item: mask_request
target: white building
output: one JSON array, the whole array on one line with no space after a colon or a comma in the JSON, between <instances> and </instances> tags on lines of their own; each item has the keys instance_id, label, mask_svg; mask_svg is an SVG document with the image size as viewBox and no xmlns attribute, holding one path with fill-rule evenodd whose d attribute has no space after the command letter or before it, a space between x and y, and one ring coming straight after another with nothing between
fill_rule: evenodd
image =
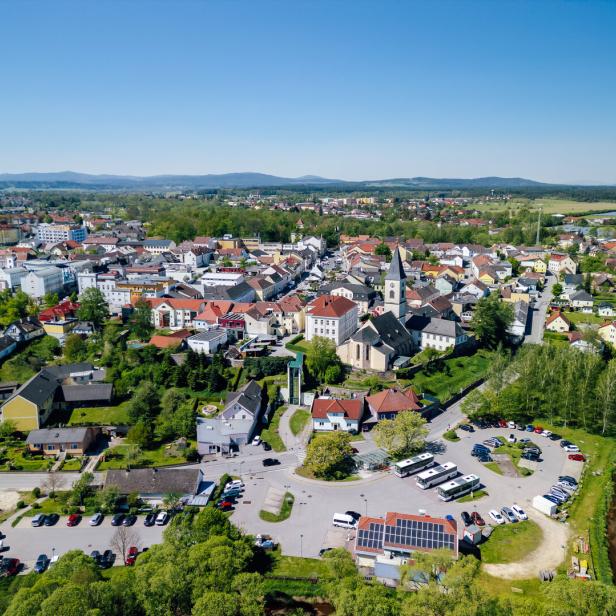
<instances>
[{"instance_id":1,"label":"white building","mask_svg":"<svg viewBox=\"0 0 616 616\"><path fill-rule=\"evenodd\" d=\"M319 398L313 400L311 411L312 418L313 430L317 432L322 431L337 431L337 430L355 433L359 432L360 425L364 412L364 404L363 399L343 399Z\"/></svg>"},{"instance_id":2,"label":"white building","mask_svg":"<svg viewBox=\"0 0 616 616\"><path fill-rule=\"evenodd\" d=\"M359 309L356 303L344 297L324 295L316 298L306 306L306 340L310 341L317 336L331 339L337 346L344 342L358 327L358 319Z\"/></svg>"},{"instance_id":3,"label":"white building","mask_svg":"<svg viewBox=\"0 0 616 616\"><path fill-rule=\"evenodd\" d=\"M98 274L91 272L78 273L77 277L79 294L83 293L85 289L94 287L100 290L109 306L111 312L117 312L124 306L131 303L131 296L130 289L124 288L118 288L116 284L121 278L119 274L115 272L104 274Z\"/></svg>"},{"instance_id":4,"label":"white building","mask_svg":"<svg viewBox=\"0 0 616 616\"><path fill-rule=\"evenodd\" d=\"M450 348L458 346L467 341L468 337L458 322L437 318L431 318L430 323L425 326L421 333L421 349L432 348L441 351L445 351Z\"/></svg>"},{"instance_id":5,"label":"white building","mask_svg":"<svg viewBox=\"0 0 616 616\"><path fill-rule=\"evenodd\" d=\"M25 268L17 267L7 268L0 270L0 290L9 289L14 289L21 285L21 281L28 273Z\"/></svg>"},{"instance_id":6,"label":"white building","mask_svg":"<svg viewBox=\"0 0 616 616\"><path fill-rule=\"evenodd\" d=\"M240 283L244 280L244 274L232 272L207 272L199 279L199 283L205 287L224 286L234 286Z\"/></svg>"},{"instance_id":7,"label":"white building","mask_svg":"<svg viewBox=\"0 0 616 616\"><path fill-rule=\"evenodd\" d=\"M213 354L217 352L222 347L227 343L227 333L225 329L211 329L208 331L201 332L187 339L187 343L190 349L198 353Z\"/></svg>"},{"instance_id":8,"label":"white building","mask_svg":"<svg viewBox=\"0 0 616 616\"><path fill-rule=\"evenodd\" d=\"M55 266L51 266L45 268L30 272L23 277L21 281L22 290L29 296L37 298L41 298L48 293L58 293L62 291L64 286L64 277L61 269Z\"/></svg>"},{"instance_id":9,"label":"white building","mask_svg":"<svg viewBox=\"0 0 616 616\"><path fill-rule=\"evenodd\" d=\"M82 226L67 224L49 224L43 223L37 226L37 239L42 243L58 243L71 240L76 242L81 243L87 238L87 228Z\"/></svg>"}]
</instances>

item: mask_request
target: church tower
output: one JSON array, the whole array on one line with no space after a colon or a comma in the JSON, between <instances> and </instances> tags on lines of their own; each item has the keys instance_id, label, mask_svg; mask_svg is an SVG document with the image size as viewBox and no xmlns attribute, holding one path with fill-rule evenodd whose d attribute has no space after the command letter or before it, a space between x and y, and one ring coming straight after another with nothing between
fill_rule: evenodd
<instances>
[{"instance_id":1,"label":"church tower","mask_svg":"<svg viewBox=\"0 0 616 616\"><path fill-rule=\"evenodd\" d=\"M397 246L393 254L389 269L384 281L384 307L386 312L390 310L399 321L404 322L407 310L406 295L406 274L403 267L398 247Z\"/></svg>"}]
</instances>

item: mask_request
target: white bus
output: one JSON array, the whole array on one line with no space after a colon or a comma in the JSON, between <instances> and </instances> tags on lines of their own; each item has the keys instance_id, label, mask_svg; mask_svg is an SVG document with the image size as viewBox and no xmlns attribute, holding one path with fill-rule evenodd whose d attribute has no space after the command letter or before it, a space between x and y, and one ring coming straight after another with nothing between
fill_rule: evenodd
<instances>
[{"instance_id":1,"label":"white bus","mask_svg":"<svg viewBox=\"0 0 616 616\"><path fill-rule=\"evenodd\" d=\"M448 462L420 473L416 478L416 483L420 488L425 489L435 486L457 476L458 472L457 464Z\"/></svg>"},{"instance_id":2,"label":"white bus","mask_svg":"<svg viewBox=\"0 0 616 616\"><path fill-rule=\"evenodd\" d=\"M470 474L465 476L454 479L438 487L437 491L438 495L442 500L447 501L460 497L478 488L480 484L480 477L474 474Z\"/></svg>"},{"instance_id":3,"label":"white bus","mask_svg":"<svg viewBox=\"0 0 616 616\"><path fill-rule=\"evenodd\" d=\"M434 456L429 453L423 453L416 456L398 462L393 465L393 473L399 477L405 477L413 473L423 470L432 466L434 462Z\"/></svg>"}]
</instances>

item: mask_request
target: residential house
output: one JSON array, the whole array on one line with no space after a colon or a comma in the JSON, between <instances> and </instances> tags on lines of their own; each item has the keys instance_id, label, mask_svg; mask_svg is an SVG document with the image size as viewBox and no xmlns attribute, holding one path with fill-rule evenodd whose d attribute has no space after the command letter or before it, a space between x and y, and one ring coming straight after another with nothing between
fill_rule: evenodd
<instances>
[{"instance_id":1,"label":"residential house","mask_svg":"<svg viewBox=\"0 0 616 616\"><path fill-rule=\"evenodd\" d=\"M173 348L177 348L178 351L186 347L187 341L193 333L185 329L181 330L177 330L168 335L155 335L151 337L148 343L160 349Z\"/></svg>"},{"instance_id":2,"label":"residential house","mask_svg":"<svg viewBox=\"0 0 616 616\"><path fill-rule=\"evenodd\" d=\"M261 421L263 406L262 390L256 381L251 380L236 392L228 392L224 409L217 417L210 419L197 419L197 430L198 452L203 455L218 452L227 453L251 441Z\"/></svg>"},{"instance_id":3,"label":"residential house","mask_svg":"<svg viewBox=\"0 0 616 616\"><path fill-rule=\"evenodd\" d=\"M616 321L612 321L598 328L598 334L601 339L612 346L616 346Z\"/></svg>"},{"instance_id":4,"label":"residential house","mask_svg":"<svg viewBox=\"0 0 616 616\"><path fill-rule=\"evenodd\" d=\"M580 351L596 354L602 352L604 346L602 342L598 341L594 341L592 342L584 338L582 332L578 331L572 331L567 334L570 346L570 347Z\"/></svg>"},{"instance_id":5,"label":"residential house","mask_svg":"<svg viewBox=\"0 0 616 616\"><path fill-rule=\"evenodd\" d=\"M162 505L164 500L168 494L177 494L184 505L205 506L209 499L215 487L213 482L204 481L203 472L198 468L160 468L142 469L110 470L106 472L104 489L113 488L121 495L137 494L140 498L152 504Z\"/></svg>"},{"instance_id":6,"label":"residential house","mask_svg":"<svg viewBox=\"0 0 616 616\"><path fill-rule=\"evenodd\" d=\"M459 293L465 295L472 295L479 299L488 296L490 292L488 286L481 281L475 278L464 285L460 288Z\"/></svg>"},{"instance_id":7,"label":"residential house","mask_svg":"<svg viewBox=\"0 0 616 616\"><path fill-rule=\"evenodd\" d=\"M585 312L592 313L592 309L594 304L594 299L592 295L583 290L580 290L570 296L570 303L573 308L579 309Z\"/></svg>"},{"instance_id":8,"label":"residential house","mask_svg":"<svg viewBox=\"0 0 616 616\"><path fill-rule=\"evenodd\" d=\"M4 335L13 338L18 343L25 343L45 335L45 333L41 323L35 317L27 317L11 323L5 330Z\"/></svg>"},{"instance_id":9,"label":"residential house","mask_svg":"<svg viewBox=\"0 0 616 616\"><path fill-rule=\"evenodd\" d=\"M202 313L206 304L205 300L197 299L169 298L146 298L152 309L152 322L155 328L160 329L191 329L195 327L194 321L198 314Z\"/></svg>"},{"instance_id":10,"label":"residential house","mask_svg":"<svg viewBox=\"0 0 616 616\"><path fill-rule=\"evenodd\" d=\"M611 317L616 316L616 310L614 307L614 305L607 302L600 302L597 307L597 312L599 316L607 317Z\"/></svg>"},{"instance_id":11,"label":"residential house","mask_svg":"<svg viewBox=\"0 0 616 616\"><path fill-rule=\"evenodd\" d=\"M314 432L334 431L340 430L354 434L359 432L364 412L364 402L360 399L337 399L325 397L314 399L311 408L312 424Z\"/></svg>"},{"instance_id":12,"label":"residential house","mask_svg":"<svg viewBox=\"0 0 616 616\"><path fill-rule=\"evenodd\" d=\"M558 311L551 314L546 320L545 325L545 329L549 331L560 333L564 333L569 332L571 328L571 324L565 315Z\"/></svg>"},{"instance_id":13,"label":"residential house","mask_svg":"<svg viewBox=\"0 0 616 616\"><path fill-rule=\"evenodd\" d=\"M562 282L563 292L568 298L583 286L583 274L565 274L562 278Z\"/></svg>"},{"instance_id":14,"label":"residential house","mask_svg":"<svg viewBox=\"0 0 616 616\"><path fill-rule=\"evenodd\" d=\"M338 346L344 342L357 328L359 309L356 303L344 297L329 295L324 295L316 298L306 306L305 326L306 330L305 338L308 342L317 336L328 338Z\"/></svg>"},{"instance_id":15,"label":"residential house","mask_svg":"<svg viewBox=\"0 0 616 616\"><path fill-rule=\"evenodd\" d=\"M47 456L55 456L59 454L64 453L74 456L82 456L86 454L88 450L96 441L100 433L100 428L96 427L71 427L63 428L37 429L30 431L26 439L26 443L30 452L35 453L42 453Z\"/></svg>"},{"instance_id":16,"label":"residential house","mask_svg":"<svg viewBox=\"0 0 616 616\"><path fill-rule=\"evenodd\" d=\"M421 333L421 350L428 348L432 348L442 352L448 349L457 347L467 342L468 336L458 322L448 320L439 318L431 318L429 322L423 329Z\"/></svg>"},{"instance_id":17,"label":"residential house","mask_svg":"<svg viewBox=\"0 0 616 616\"><path fill-rule=\"evenodd\" d=\"M176 248L176 243L171 240L165 239L146 239L143 243L143 248L148 252L154 254L160 254L171 251L172 249Z\"/></svg>"},{"instance_id":18,"label":"residential house","mask_svg":"<svg viewBox=\"0 0 616 616\"><path fill-rule=\"evenodd\" d=\"M508 334L516 340L522 340L526 333L529 311L529 305L527 302L519 301L514 303L513 308L513 313L514 317L513 320L507 329Z\"/></svg>"},{"instance_id":19,"label":"residential house","mask_svg":"<svg viewBox=\"0 0 616 616\"><path fill-rule=\"evenodd\" d=\"M406 288L405 293L407 304L409 308L419 308L435 298L439 297L440 293L433 285L422 285L420 286L415 286L410 288Z\"/></svg>"},{"instance_id":20,"label":"residential house","mask_svg":"<svg viewBox=\"0 0 616 616\"><path fill-rule=\"evenodd\" d=\"M436 278L434 282L434 287L438 290L441 295L448 295L454 292L457 286L458 282L449 276L450 275L445 274Z\"/></svg>"},{"instance_id":21,"label":"residential house","mask_svg":"<svg viewBox=\"0 0 616 616\"><path fill-rule=\"evenodd\" d=\"M401 412L409 411L420 412L423 408L421 401L413 389L409 388L405 390L396 388L390 388L371 395L365 398L371 417L374 421L379 421L385 419L393 419Z\"/></svg>"},{"instance_id":22,"label":"residential house","mask_svg":"<svg viewBox=\"0 0 616 616\"><path fill-rule=\"evenodd\" d=\"M197 353L214 354L227 344L227 334L226 330L221 328L222 329L211 329L207 331L201 332L191 337L186 340L188 347Z\"/></svg>"},{"instance_id":23,"label":"residential house","mask_svg":"<svg viewBox=\"0 0 616 616\"><path fill-rule=\"evenodd\" d=\"M17 346L17 342L9 336L3 335L0 338L0 360L4 359L12 354L15 350Z\"/></svg>"},{"instance_id":24,"label":"residential house","mask_svg":"<svg viewBox=\"0 0 616 616\"><path fill-rule=\"evenodd\" d=\"M343 282L335 282L323 286L318 290L318 295L330 294L329 295L344 297L356 303L358 307L360 315L366 314L377 296L376 290L366 285Z\"/></svg>"},{"instance_id":25,"label":"residential house","mask_svg":"<svg viewBox=\"0 0 616 616\"><path fill-rule=\"evenodd\" d=\"M548 265L548 270L555 275L559 275L567 273L575 274L577 270L577 265L573 259L567 254L562 254L552 253L549 258Z\"/></svg>"}]
</instances>

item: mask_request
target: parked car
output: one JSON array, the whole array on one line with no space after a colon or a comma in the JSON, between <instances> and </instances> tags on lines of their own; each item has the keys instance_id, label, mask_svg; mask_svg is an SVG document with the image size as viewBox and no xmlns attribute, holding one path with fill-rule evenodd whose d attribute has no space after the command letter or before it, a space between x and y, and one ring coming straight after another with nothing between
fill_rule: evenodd
<instances>
[{"instance_id":1,"label":"parked car","mask_svg":"<svg viewBox=\"0 0 616 616\"><path fill-rule=\"evenodd\" d=\"M527 446L523 448L523 453L529 453L537 455L540 455L542 452L540 448L535 446Z\"/></svg>"},{"instance_id":2,"label":"parked car","mask_svg":"<svg viewBox=\"0 0 616 616\"><path fill-rule=\"evenodd\" d=\"M13 576L18 574L22 567L20 560L16 558L3 558L1 565L1 571L4 575L9 576Z\"/></svg>"},{"instance_id":3,"label":"parked car","mask_svg":"<svg viewBox=\"0 0 616 616\"><path fill-rule=\"evenodd\" d=\"M472 425L468 424L462 424L458 427L462 430L469 432L474 432L474 429Z\"/></svg>"},{"instance_id":4,"label":"parked car","mask_svg":"<svg viewBox=\"0 0 616 616\"><path fill-rule=\"evenodd\" d=\"M552 432L548 430L543 430L543 433L542 431L541 436L546 437L546 438L551 436Z\"/></svg>"},{"instance_id":5,"label":"parked car","mask_svg":"<svg viewBox=\"0 0 616 616\"><path fill-rule=\"evenodd\" d=\"M144 518L144 526L149 527L153 526L155 523L156 518L156 514L154 513L148 513Z\"/></svg>"},{"instance_id":6,"label":"parked car","mask_svg":"<svg viewBox=\"0 0 616 616\"><path fill-rule=\"evenodd\" d=\"M507 427L511 429L515 429L516 427L516 425L514 421L508 421L507 423Z\"/></svg>"},{"instance_id":7,"label":"parked car","mask_svg":"<svg viewBox=\"0 0 616 616\"><path fill-rule=\"evenodd\" d=\"M513 523L518 522L518 518L517 517L511 508L507 507L501 507L501 512L503 515L509 522Z\"/></svg>"},{"instance_id":8,"label":"parked car","mask_svg":"<svg viewBox=\"0 0 616 616\"><path fill-rule=\"evenodd\" d=\"M520 438L519 441L521 443L530 443L532 442L530 438L524 437L522 438Z\"/></svg>"},{"instance_id":9,"label":"parked car","mask_svg":"<svg viewBox=\"0 0 616 616\"><path fill-rule=\"evenodd\" d=\"M121 526L124 519L124 514L119 513L112 516L111 523L112 526Z\"/></svg>"},{"instance_id":10,"label":"parked car","mask_svg":"<svg viewBox=\"0 0 616 616\"><path fill-rule=\"evenodd\" d=\"M473 523L472 519L469 513L465 511L462 511L460 515L463 522L465 526L469 526Z\"/></svg>"},{"instance_id":11,"label":"parked car","mask_svg":"<svg viewBox=\"0 0 616 616\"><path fill-rule=\"evenodd\" d=\"M252 441L252 444L256 446L260 444L261 440L260 436L258 435L254 437Z\"/></svg>"},{"instance_id":12,"label":"parked car","mask_svg":"<svg viewBox=\"0 0 616 616\"><path fill-rule=\"evenodd\" d=\"M350 511L346 511L345 514L350 516L357 521L361 518L361 514L355 511L349 510Z\"/></svg>"},{"instance_id":13,"label":"parked car","mask_svg":"<svg viewBox=\"0 0 616 616\"><path fill-rule=\"evenodd\" d=\"M90 557L94 560L97 565L100 565L100 563L102 556L98 550L94 550L90 553Z\"/></svg>"},{"instance_id":14,"label":"parked car","mask_svg":"<svg viewBox=\"0 0 616 616\"><path fill-rule=\"evenodd\" d=\"M523 521L528 520L528 516L524 510L519 506L514 504L515 505L512 505L511 509L520 521Z\"/></svg>"},{"instance_id":15,"label":"parked car","mask_svg":"<svg viewBox=\"0 0 616 616\"><path fill-rule=\"evenodd\" d=\"M267 451L271 451L272 448L270 444L264 441L263 440L262 445L264 450Z\"/></svg>"},{"instance_id":16,"label":"parked car","mask_svg":"<svg viewBox=\"0 0 616 616\"><path fill-rule=\"evenodd\" d=\"M473 511L472 513L471 511L471 518L474 524L478 526L483 526L485 525L485 521L477 511Z\"/></svg>"},{"instance_id":17,"label":"parked car","mask_svg":"<svg viewBox=\"0 0 616 616\"><path fill-rule=\"evenodd\" d=\"M159 512L156 518L156 525L157 525L161 526L166 525L169 520L169 515L166 511L163 511Z\"/></svg>"},{"instance_id":18,"label":"parked car","mask_svg":"<svg viewBox=\"0 0 616 616\"><path fill-rule=\"evenodd\" d=\"M477 458L481 463L492 462L493 460L493 458L488 454L483 454L485 455L481 455Z\"/></svg>"},{"instance_id":19,"label":"parked car","mask_svg":"<svg viewBox=\"0 0 616 616\"><path fill-rule=\"evenodd\" d=\"M501 419L496 423L498 423L498 427L503 428L507 428L508 424L505 420Z\"/></svg>"},{"instance_id":20,"label":"parked car","mask_svg":"<svg viewBox=\"0 0 616 616\"><path fill-rule=\"evenodd\" d=\"M561 481L566 481L571 483L577 486L578 482L574 477L570 476L562 475L564 476L560 476L557 478Z\"/></svg>"},{"instance_id":21,"label":"parked car","mask_svg":"<svg viewBox=\"0 0 616 616\"><path fill-rule=\"evenodd\" d=\"M49 558L44 554L40 554L37 559L33 569L37 573L42 573L46 570L49 565Z\"/></svg>"},{"instance_id":22,"label":"parked car","mask_svg":"<svg viewBox=\"0 0 616 616\"><path fill-rule=\"evenodd\" d=\"M134 565L139 552L138 548L135 546L131 546L128 551L127 553L126 560L125 562L127 566L131 566Z\"/></svg>"},{"instance_id":23,"label":"parked car","mask_svg":"<svg viewBox=\"0 0 616 616\"><path fill-rule=\"evenodd\" d=\"M54 526L59 520L60 518L59 514L55 513L51 513L46 515L44 523L45 526L50 527Z\"/></svg>"},{"instance_id":24,"label":"parked car","mask_svg":"<svg viewBox=\"0 0 616 616\"><path fill-rule=\"evenodd\" d=\"M534 433L539 434L540 434L545 430L540 426L535 426L534 429Z\"/></svg>"},{"instance_id":25,"label":"parked car","mask_svg":"<svg viewBox=\"0 0 616 616\"><path fill-rule=\"evenodd\" d=\"M561 439L561 436L555 433L553 433L549 435L548 438L553 441L556 441Z\"/></svg>"},{"instance_id":26,"label":"parked car","mask_svg":"<svg viewBox=\"0 0 616 616\"><path fill-rule=\"evenodd\" d=\"M572 453L576 453L580 452L580 450L578 446L573 444L571 444L564 447L564 450L569 453L572 452Z\"/></svg>"},{"instance_id":27,"label":"parked car","mask_svg":"<svg viewBox=\"0 0 616 616\"><path fill-rule=\"evenodd\" d=\"M67 526L72 527L78 525L81 519L81 515L75 513L70 515L69 514L67 521Z\"/></svg>"},{"instance_id":28,"label":"parked car","mask_svg":"<svg viewBox=\"0 0 616 616\"><path fill-rule=\"evenodd\" d=\"M109 549L104 551L104 552L100 559L100 566L105 569L112 567L115 561L115 555L112 550Z\"/></svg>"},{"instance_id":29,"label":"parked car","mask_svg":"<svg viewBox=\"0 0 616 616\"><path fill-rule=\"evenodd\" d=\"M496 510L495 511L494 509L489 511L489 515L492 520L498 524L505 524L506 522L505 518Z\"/></svg>"},{"instance_id":30,"label":"parked car","mask_svg":"<svg viewBox=\"0 0 616 616\"><path fill-rule=\"evenodd\" d=\"M539 461L540 457L539 454L534 453L530 452L526 452L521 455L521 458L531 461Z\"/></svg>"},{"instance_id":31,"label":"parked car","mask_svg":"<svg viewBox=\"0 0 616 616\"><path fill-rule=\"evenodd\" d=\"M97 512L90 518L89 523L90 526L97 526L101 524L104 518L104 517L103 513Z\"/></svg>"},{"instance_id":32,"label":"parked car","mask_svg":"<svg viewBox=\"0 0 616 616\"><path fill-rule=\"evenodd\" d=\"M573 453L568 455L568 459L574 461L584 462L585 458L584 454L580 453Z\"/></svg>"},{"instance_id":33,"label":"parked car","mask_svg":"<svg viewBox=\"0 0 616 616\"><path fill-rule=\"evenodd\" d=\"M510 443L515 443L517 440L516 436L514 434L510 434L507 438L507 441Z\"/></svg>"},{"instance_id":34,"label":"parked car","mask_svg":"<svg viewBox=\"0 0 616 616\"><path fill-rule=\"evenodd\" d=\"M530 424L529 424L527 426L526 424L525 430L528 432L534 432L534 425Z\"/></svg>"},{"instance_id":35,"label":"parked car","mask_svg":"<svg viewBox=\"0 0 616 616\"><path fill-rule=\"evenodd\" d=\"M122 525L127 527L132 526L136 523L137 519L137 516L133 514L127 514L122 522Z\"/></svg>"},{"instance_id":36,"label":"parked car","mask_svg":"<svg viewBox=\"0 0 616 616\"><path fill-rule=\"evenodd\" d=\"M543 497L544 498L552 502L557 505L560 505L561 503L556 497L551 494L544 494Z\"/></svg>"},{"instance_id":37,"label":"parked car","mask_svg":"<svg viewBox=\"0 0 616 616\"><path fill-rule=\"evenodd\" d=\"M330 551L335 548L327 547L329 548L323 548L319 550L319 557L323 557L324 554Z\"/></svg>"},{"instance_id":38,"label":"parked car","mask_svg":"<svg viewBox=\"0 0 616 616\"><path fill-rule=\"evenodd\" d=\"M264 458L262 462L263 466L269 467L272 466L279 465L280 461L278 459L272 458Z\"/></svg>"},{"instance_id":39,"label":"parked car","mask_svg":"<svg viewBox=\"0 0 616 616\"><path fill-rule=\"evenodd\" d=\"M31 522L31 526L34 527L39 527L44 525L45 524L46 516L43 514L37 514L32 518Z\"/></svg>"},{"instance_id":40,"label":"parked car","mask_svg":"<svg viewBox=\"0 0 616 616\"><path fill-rule=\"evenodd\" d=\"M246 485L240 480L233 480L226 483L225 486L224 491L230 490L232 488L242 488Z\"/></svg>"},{"instance_id":41,"label":"parked car","mask_svg":"<svg viewBox=\"0 0 616 616\"><path fill-rule=\"evenodd\" d=\"M567 446L572 444L569 440L563 439L560 443L560 447L563 448Z\"/></svg>"},{"instance_id":42,"label":"parked car","mask_svg":"<svg viewBox=\"0 0 616 616\"><path fill-rule=\"evenodd\" d=\"M222 511L228 511L232 509L234 505L233 501L228 500L224 499L219 501L218 501L215 506L218 509Z\"/></svg>"}]
</instances>

